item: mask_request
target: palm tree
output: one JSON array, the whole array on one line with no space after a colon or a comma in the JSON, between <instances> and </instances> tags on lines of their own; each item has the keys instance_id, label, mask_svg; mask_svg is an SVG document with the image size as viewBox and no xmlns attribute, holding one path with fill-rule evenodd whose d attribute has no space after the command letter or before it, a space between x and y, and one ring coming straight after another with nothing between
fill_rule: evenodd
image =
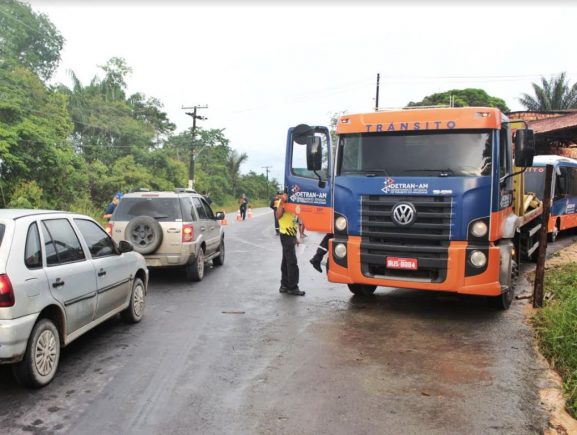
<instances>
[{"instance_id":1,"label":"palm tree","mask_svg":"<svg viewBox=\"0 0 577 435\"><path fill-rule=\"evenodd\" d=\"M528 111L543 111L560 110L577 108L577 83L570 86L566 79L564 71L556 77L552 77L548 82L544 77L541 77L542 87L535 83L532 84L535 95L534 97L528 94L523 94L519 101Z\"/></svg>"},{"instance_id":2,"label":"palm tree","mask_svg":"<svg viewBox=\"0 0 577 435\"><path fill-rule=\"evenodd\" d=\"M227 156L226 165L231 181L232 188L233 192L233 197L236 198L237 194L236 190L240 173L240 165L248 159L248 155L244 152L240 154L235 150L232 150L230 154Z\"/></svg>"}]
</instances>

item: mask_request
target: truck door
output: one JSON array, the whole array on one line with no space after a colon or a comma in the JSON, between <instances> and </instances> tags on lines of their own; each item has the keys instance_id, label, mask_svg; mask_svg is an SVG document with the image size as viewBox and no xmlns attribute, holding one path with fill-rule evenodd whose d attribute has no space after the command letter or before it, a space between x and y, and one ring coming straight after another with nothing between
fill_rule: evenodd
<instances>
[{"instance_id":1,"label":"truck door","mask_svg":"<svg viewBox=\"0 0 577 435\"><path fill-rule=\"evenodd\" d=\"M285 164L285 190L288 195L287 209L297 215L303 222L307 230L328 233L332 233L332 159L329 130L325 127L301 124L288 130ZM311 158L315 152L320 159L320 168L315 169L311 164Z\"/></svg>"}]
</instances>

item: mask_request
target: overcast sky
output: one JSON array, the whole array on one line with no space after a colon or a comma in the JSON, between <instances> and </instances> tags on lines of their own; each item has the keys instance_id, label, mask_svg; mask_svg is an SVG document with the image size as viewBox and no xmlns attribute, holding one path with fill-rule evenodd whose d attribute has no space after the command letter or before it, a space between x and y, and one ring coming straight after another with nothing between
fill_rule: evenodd
<instances>
[{"instance_id":1,"label":"overcast sky","mask_svg":"<svg viewBox=\"0 0 577 435\"><path fill-rule=\"evenodd\" d=\"M370 111L374 106L376 74L381 74L380 107L400 107L436 92L469 87L482 88L493 96L503 98L511 110L523 110L517 99L523 93L532 93L531 83L565 71L571 83L577 80L575 23L577 8L567 3L551 3L547 6L517 2L477 2L465 7L458 2L441 3L409 2L379 6L375 3L357 3L353 6L333 2L279 4L231 2L108 2L36 0L30 2L34 10L46 14L66 39L61 64L53 81L70 84L68 71L73 70L85 85L101 71L97 68L112 57L123 57L134 71L128 79L128 93L139 92L160 99L171 120L181 131L191 126L191 120L180 107L205 104L210 107L200 112L209 119L201 123L203 128L224 128L233 148L248 154L250 158L241 170L264 173L263 166L272 166L271 174L282 183L286 129L300 123L327 125L332 113Z\"/></svg>"}]
</instances>

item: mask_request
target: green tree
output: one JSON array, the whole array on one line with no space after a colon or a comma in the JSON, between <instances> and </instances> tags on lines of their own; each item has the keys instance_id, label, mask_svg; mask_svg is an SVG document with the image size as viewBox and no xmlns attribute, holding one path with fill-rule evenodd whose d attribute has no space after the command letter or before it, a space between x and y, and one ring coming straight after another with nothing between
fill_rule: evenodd
<instances>
[{"instance_id":1,"label":"green tree","mask_svg":"<svg viewBox=\"0 0 577 435\"><path fill-rule=\"evenodd\" d=\"M226 163L226 167L231 181L232 193L233 197L237 197L238 182L240 174L240 166L248 159L248 155L245 153L239 153L235 150L232 150L227 157Z\"/></svg>"},{"instance_id":2,"label":"green tree","mask_svg":"<svg viewBox=\"0 0 577 435\"><path fill-rule=\"evenodd\" d=\"M565 73L561 73L557 77L553 77L549 80L541 76L541 86L535 83L532 84L534 95L524 94L519 98L519 102L524 105L527 110L532 111L545 111L571 109L577 107L577 83L570 85L567 80Z\"/></svg>"},{"instance_id":3,"label":"green tree","mask_svg":"<svg viewBox=\"0 0 577 435\"><path fill-rule=\"evenodd\" d=\"M86 168L82 159L74 151L67 140L72 130L72 125L67 110L66 97L59 92L47 88L31 70L9 62L0 65L0 93L3 97L0 101L0 177L6 200L25 182L34 181L41 190L43 201L54 208L67 208L80 196L84 195L87 184Z\"/></svg>"},{"instance_id":4,"label":"green tree","mask_svg":"<svg viewBox=\"0 0 577 435\"><path fill-rule=\"evenodd\" d=\"M497 107L503 112L510 112L504 100L488 95L483 89L470 88L465 89L455 89L440 93L436 93L425 97L421 102L409 102L408 107L421 106L450 105L452 99L454 107L465 107L469 106L490 107Z\"/></svg>"},{"instance_id":5,"label":"green tree","mask_svg":"<svg viewBox=\"0 0 577 435\"><path fill-rule=\"evenodd\" d=\"M46 80L50 78L57 67L60 60L60 53L65 40L46 15L34 12L28 4L15 0L3 0L0 4L0 62L13 61L32 71L42 79Z\"/></svg>"}]
</instances>

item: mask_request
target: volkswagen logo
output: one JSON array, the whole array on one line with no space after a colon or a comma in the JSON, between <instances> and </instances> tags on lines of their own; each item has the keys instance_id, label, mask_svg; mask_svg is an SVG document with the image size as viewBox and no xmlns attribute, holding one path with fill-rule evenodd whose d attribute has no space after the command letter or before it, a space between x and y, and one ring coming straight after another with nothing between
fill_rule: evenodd
<instances>
[{"instance_id":1,"label":"volkswagen logo","mask_svg":"<svg viewBox=\"0 0 577 435\"><path fill-rule=\"evenodd\" d=\"M413 224L416 219L416 211L414 207L411 203L402 202L395 205L392 210L392 218L393 222L400 226L407 226Z\"/></svg>"}]
</instances>

